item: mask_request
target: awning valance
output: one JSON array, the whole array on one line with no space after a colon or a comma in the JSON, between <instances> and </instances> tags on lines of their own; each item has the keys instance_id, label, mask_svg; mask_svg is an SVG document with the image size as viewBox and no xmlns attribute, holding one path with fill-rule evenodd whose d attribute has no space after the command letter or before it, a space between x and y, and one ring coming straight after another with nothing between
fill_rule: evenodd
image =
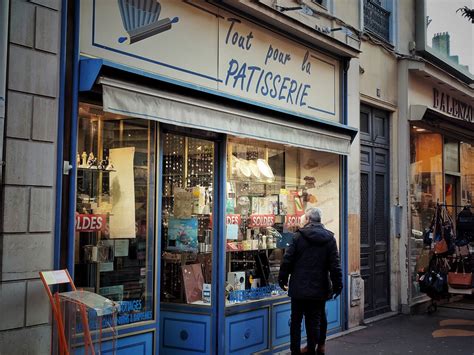
<instances>
[{"instance_id":1,"label":"awning valance","mask_svg":"<svg viewBox=\"0 0 474 355\"><path fill-rule=\"evenodd\" d=\"M415 124L427 126L431 129L433 129L452 138L462 141L467 141L473 144L474 142L474 122L469 121L452 117L442 112L424 105L410 105L410 117L409 121Z\"/></svg>"},{"instance_id":2,"label":"awning valance","mask_svg":"<svg viewBox=\"0 0 474 355\"><path fill-rule=\"evenodd\" d=\"M158 121L163 123L177 125L256 139L345 155L349 154L351 140L356 133L355 129L340 125L332 130L296 122L290 122L272 115L268 115L227 107L221 104L192 97L128 83L121 81L102 77L99 81L103 89L103 99L104 111L134 117Z\"/></svg>"}]
</instances>

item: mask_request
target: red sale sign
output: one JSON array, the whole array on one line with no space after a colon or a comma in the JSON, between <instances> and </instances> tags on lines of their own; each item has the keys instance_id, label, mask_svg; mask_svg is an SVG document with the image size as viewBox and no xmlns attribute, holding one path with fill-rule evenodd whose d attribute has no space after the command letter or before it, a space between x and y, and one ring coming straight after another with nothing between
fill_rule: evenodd
<instances>
[{"instance_id":1,"label":"red sale sign","mask_svg":"<svg viewBox=\"0 0 474 355\"><path fill-rule=\"evenodd\" d=\"M275 223L275 216L272 214L254 214L256 215L251 215L250 218L249 227L262 227L273 226Z\"/></svg>"},{"instance_id":2,"label":"red sale sign","mask_svg":"<svg viewBox=\"0 0 474 355\"><path fill-rule=\"evenodd\" d=\"M305 217L304 215L296 214L294 215L286 215L285 218L285 226L288 227L300 227L304 225L305 221Z\"/></svg>"},{"instance_id":3,"label":"red sale sign","mask_svg":"<svg viewBox=\"0 0 474 355\"><path fill-rule=\"evenodd\" d=\"M76 223L75 227L76 231L81 232L89 232L104 231L106 224L106 215L102 214L76 214Z\"/></svg>"},{"instance_id":4,"label":"red sale sign","mask_svg":"<svg viewBox=\"0 0 474 355\"><path fill-rule=\"evenodd\" d=\"M241 223L241 215L235 214L230 214L226 215L226 224L236 224L240 225Z\"/></svg>"}]
</instances>

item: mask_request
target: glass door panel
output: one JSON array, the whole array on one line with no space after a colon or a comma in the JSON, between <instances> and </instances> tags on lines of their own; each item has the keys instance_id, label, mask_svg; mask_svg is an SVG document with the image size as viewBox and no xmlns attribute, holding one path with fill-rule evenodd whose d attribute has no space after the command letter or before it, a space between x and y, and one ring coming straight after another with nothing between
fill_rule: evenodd
<instances>
[{"instance_id":1,"label":"glass door panel","mask_svg":"<svg viewBox=\"0 0 474 355\"><path fill-rule=\"evenodd\" d=\"M215 165L215 142L172 133L164 133L162 137L163 141L163 155L162 212L161 241L162 245L161 268L161 302L211 305L212 261L213 254L212 247L214 235L212 220Z\"/></svg>"}]
</instances>

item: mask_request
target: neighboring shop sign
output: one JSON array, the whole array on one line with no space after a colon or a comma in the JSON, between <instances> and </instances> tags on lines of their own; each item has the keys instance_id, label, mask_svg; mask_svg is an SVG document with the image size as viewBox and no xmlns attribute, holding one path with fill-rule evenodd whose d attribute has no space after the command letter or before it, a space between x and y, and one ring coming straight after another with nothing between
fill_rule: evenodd
<instances>
[{"instance_id":1,"label":"neighboring shop sign","mask_svg":"<svg viewBox=\"0 0 474 355\"><path fill-rule=\"evenodd\" d=\"M435 88L433 88L433 108L436 109L460 119L470 122L474 122L473 115L473 110L472 106L453 97L446 93Z\"/></svg>"},{"instance_id":2,"label":"neighboring shop sign","mask_svg":"<svg viewBox=\"0 0 474 355\"><path fill-rule=\"evenodd\" d=\"M194 3L171 0L132 2L126 0L110 1L81 1L81 53L145 71L188 86L197 87L249 101L314 117L339 122L339 62L335 59L316 52L205 2ZM145 15L133 17L132 13Z\"/></svg>"}]
</instances>

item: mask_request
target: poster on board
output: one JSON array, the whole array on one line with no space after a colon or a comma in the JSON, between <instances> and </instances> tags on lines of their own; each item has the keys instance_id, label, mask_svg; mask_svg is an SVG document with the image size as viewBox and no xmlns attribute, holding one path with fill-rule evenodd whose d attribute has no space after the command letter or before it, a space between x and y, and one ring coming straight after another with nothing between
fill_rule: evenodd
<instances>
[{"instance_id":1,"label":"poster on board","mask_svg":"<svg viewBox=\"0 0 474 355\"><path fill-rule=\"evenodd\" d=\"M109 159L113 163L115 170L110 172L109 176L109 180L112 205L112 210L110 216L110 239L121 238L136 238L135 215L135 197L134 174L134 168L133 170L135 147L128 147L126 148L114 148L109 150Z\"/></svg>"}]
</instances>

